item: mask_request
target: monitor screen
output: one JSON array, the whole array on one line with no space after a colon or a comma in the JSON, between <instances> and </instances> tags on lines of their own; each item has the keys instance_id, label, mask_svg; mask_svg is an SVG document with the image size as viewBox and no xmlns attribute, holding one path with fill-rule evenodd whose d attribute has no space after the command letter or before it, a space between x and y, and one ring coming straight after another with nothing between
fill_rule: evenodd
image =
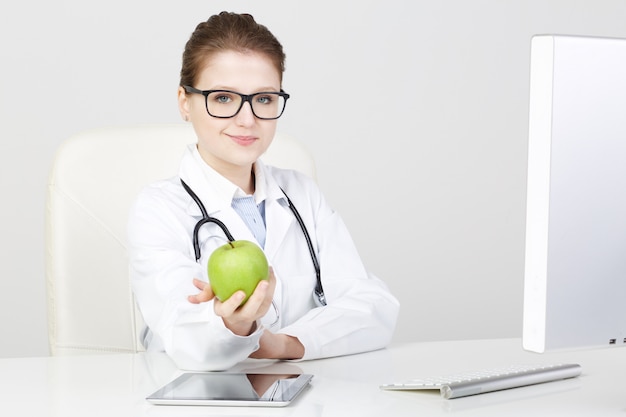
<instances>
[{"instance_id":1,"label":"monitor screen","mask_svg":"<svg viewBox=\"0 0 626 417\"><path fill-rule=\"evenodd\" d=\"M531 39L527 205L523 319L523 348L537 353L550 350L626 346L626 40L593 37L540 35Z\"/></svg>"}]
</instances>

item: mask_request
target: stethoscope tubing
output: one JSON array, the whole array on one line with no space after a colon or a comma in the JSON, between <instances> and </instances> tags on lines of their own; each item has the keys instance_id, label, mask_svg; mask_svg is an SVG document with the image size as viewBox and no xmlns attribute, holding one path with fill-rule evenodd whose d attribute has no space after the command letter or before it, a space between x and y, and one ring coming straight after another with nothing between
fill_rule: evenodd
<instances>
[{"instance_id":1,"label":"stethoscope tubing","mask_svg":"<svg viewBox=\"0 0 626 417\"><path fill-rule=\"evenodd\" d=\"M195 258L197 263L201 256L201 251L198 236L200 228L207 223L214 223L222 230L226 237L231 242L235 240L226 225L221 221L215 217L209 216L203 203L191 188L185 182L181 177L180 181L183 187L200 209L203 218L195 225L192 238L193 242ZM304 235L316 275L316 282L315 293L316 299L322 307L327 304L321 281L321 270L318 259L316 255L310 235L297 209L283 189L281 188L290 209L294 215Z\"/></svg>"},{"instance_id":2,"label":"stethoscope tubing","mask_svg":"<svg viewBox=\"0 0 626 417\"><path fill-rule=\"evenodd\" d=\"M227 239L231 242L235 240L229 230L223 222L216 218L209 216L204 205L192 189L181 179L181 184L186 191L192 198L198 206L202 214L202 219L195 225L193 233L193 243L196 263L200 259L201 255L200 244L199 246L198 235L199 231L202 226L207 223L214 223L220 227L224 233Z\"/></svg>"},{"instance_id":3,"label":"stethoscope tubing","mask_svg":"<svg viewBox=\"0 0 626 417\"><path fill-rule=\"evenodd\" d=\"M316 274L317 281L315 291L315 293L321 305L326 305L325 295L322 287L321 278L321 270L318 259L315 252L310 236L306 227L297 209L283 189L281 186L281 190L285 196L287 200L289 207L293 213L303 232L310 254L311 258Z\"/></svg>"}]
</instances>

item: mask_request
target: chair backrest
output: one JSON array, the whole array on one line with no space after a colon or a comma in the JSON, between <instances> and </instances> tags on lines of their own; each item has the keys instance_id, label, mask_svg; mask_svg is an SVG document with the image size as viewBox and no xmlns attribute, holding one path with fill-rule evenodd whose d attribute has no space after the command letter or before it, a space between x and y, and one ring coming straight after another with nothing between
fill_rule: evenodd
<instances>
[{"instance_id":1,"label":"chair backrest","mask_svg":"<svg viewBox=\"0 0 626 417\"><path fill-rule=\"evenodd\" d=\"M128 258L126 248L126 228L130 206L141 188L149 183L177 175L179 163L186 145L197 142L195 134L190 124L168 124L96 129L80 133L66 140L58 149L48 182L46 208L46 269L49 339L50 350L52 355L104 352L137 352L143 349L138 338L143 322L136 309L128 277ZM262 158L265 163L281 167L296 169L315 178L314 160L301 143L288 136L277 134L271 147Z\"/></svg>"}]
</instances>

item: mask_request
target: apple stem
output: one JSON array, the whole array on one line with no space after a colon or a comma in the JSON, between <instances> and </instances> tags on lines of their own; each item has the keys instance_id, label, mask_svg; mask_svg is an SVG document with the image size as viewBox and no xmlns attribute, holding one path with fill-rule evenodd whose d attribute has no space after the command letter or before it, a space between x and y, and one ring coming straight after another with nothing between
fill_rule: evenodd
<instances>
[{"instance_id":1,"label":"apple stem","mask_svg":"<svg viewBox=\"0 0 626 417\"><path fill-rule=\"evenodd\" d=\"M231 247L232 248L234 248L234 246L232 242L232 241L229 240L228 243Z\"/></svg>"}]
</instances>

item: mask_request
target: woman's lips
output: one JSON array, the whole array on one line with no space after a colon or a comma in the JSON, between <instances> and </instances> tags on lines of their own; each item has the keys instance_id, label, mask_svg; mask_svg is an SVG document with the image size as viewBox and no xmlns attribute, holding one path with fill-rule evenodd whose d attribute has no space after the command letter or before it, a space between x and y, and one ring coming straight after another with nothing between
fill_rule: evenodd
<instances>
[{"instance_id":1,"label":"woman's lips","mask_svg":"<svg viewBox=\"0 0 626 417\"><path fill-rule=\"evenodd\" d=\"M248 146L252 144L256 141L257 138L253 136L240 136L230 135L230 137L233 141L242 146Z\"/></svg>"}]
</instances>

